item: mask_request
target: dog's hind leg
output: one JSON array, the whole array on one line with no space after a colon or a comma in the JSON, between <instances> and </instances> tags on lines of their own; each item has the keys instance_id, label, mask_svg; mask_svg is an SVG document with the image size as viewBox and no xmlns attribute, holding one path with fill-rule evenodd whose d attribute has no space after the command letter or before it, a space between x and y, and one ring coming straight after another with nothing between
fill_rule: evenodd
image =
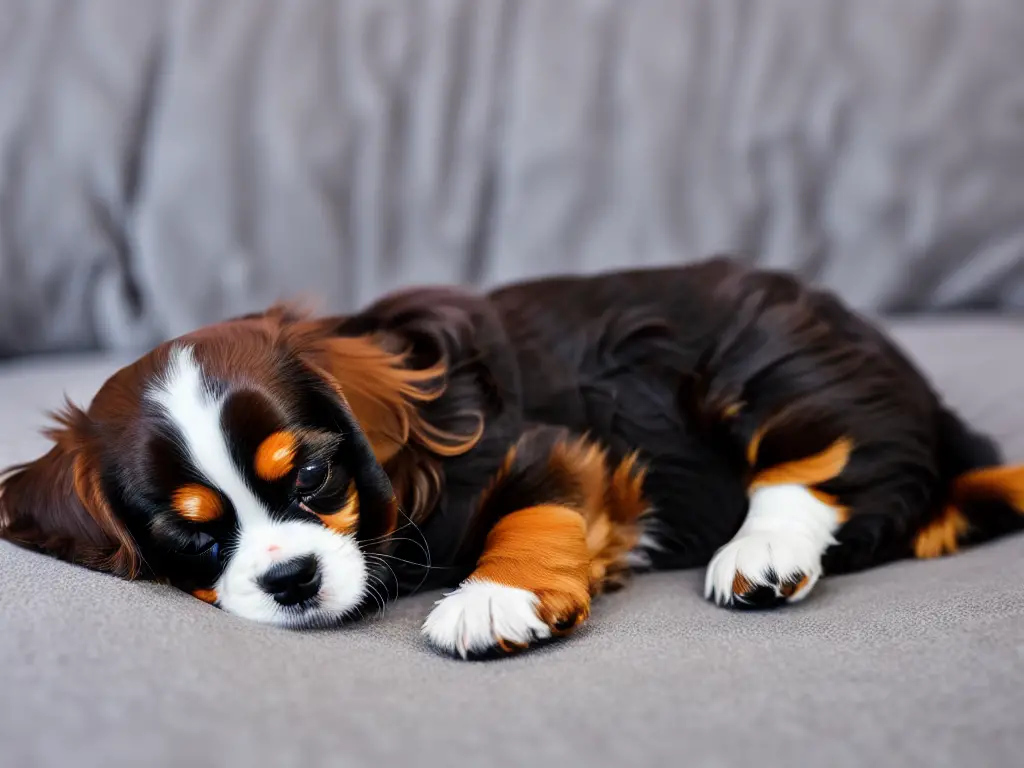
<instances>
[{"instance_id":1,"label":"dog's hind leg","mask_svg":"<svg viewBox=\"0 0 1024 768\"><path fill-rule=\"evenodd\" d=\"M831 563L844 562L864 567L908 554L911 538L941 501L945 486L939 461L940 403L924 378L880 333L828 295L804 288L791 278L771 273L750 273L723 287L723 298L734 310L697 370L688 391L694 419L722 446L745 465L749 511L731 540L713 556L706 575L705 595L721 605L773 606L805 598Z\"/></svg>"}]
</instances>

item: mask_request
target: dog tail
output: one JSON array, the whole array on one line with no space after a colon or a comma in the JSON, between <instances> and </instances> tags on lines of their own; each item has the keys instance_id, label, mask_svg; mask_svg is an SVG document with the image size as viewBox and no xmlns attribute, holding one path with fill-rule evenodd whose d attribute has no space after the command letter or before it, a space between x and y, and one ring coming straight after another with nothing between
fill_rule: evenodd
<instances>
[{"instance_id":1,"label":"dog tail","mask_svg":"<svg viewBox=\"0 0 1024 768\"><path fill-rule=\"evenodd\" d=\"M939 469L945 492L935 514L916 533L913 540L913 554L919 558L931 558L953 553L965 546L989 540L1013 531L1024 529L1024 465L1004 465L997 445L991 438L973 430L954 411L944 408L940 412L938 425Z\"/></svg>"}]
</instances>

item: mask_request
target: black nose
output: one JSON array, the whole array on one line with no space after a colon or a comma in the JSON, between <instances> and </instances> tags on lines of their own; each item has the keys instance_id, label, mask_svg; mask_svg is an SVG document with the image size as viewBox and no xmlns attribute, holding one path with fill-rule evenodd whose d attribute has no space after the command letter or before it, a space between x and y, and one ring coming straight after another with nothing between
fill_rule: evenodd
<instances>
[{"instance_id":1,"label":"black nose","mask_svg":"<svg viewBox=\"0 0 1024 768\"><path fill-rule=\"evenodd\" d=\"M319 592L321 581L317 558L311 554L276 564L257 580L261 588L273 597L276 602L284 606L291 606L313 598Z\"/></svg>"}]
</instances>

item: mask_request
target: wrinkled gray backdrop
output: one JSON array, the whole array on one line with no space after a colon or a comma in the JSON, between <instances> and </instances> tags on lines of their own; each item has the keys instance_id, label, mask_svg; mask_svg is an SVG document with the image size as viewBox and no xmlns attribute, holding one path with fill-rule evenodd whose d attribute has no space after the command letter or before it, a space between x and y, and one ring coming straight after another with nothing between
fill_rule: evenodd
<instances>
[{"instance_id":1,"label":"wrinkled gray backdrop","mask_svg":"<svg viewBox=\"0 0 1024 768\"><path fill-rule=\"evenodd\" d=\"M720 250L738 251L765 265L793 268L838 290L859 308L881 311L1024 308L1024 15L1017 0L847 0L745 2L741 0L224 0L0 0L0 356L32 351L146 345L204 323L300 294L320 300L320 308L348 312L383 291L412 283L457 281L483 285L542 273L683 262Z\"/></svg>"}]
</instances>

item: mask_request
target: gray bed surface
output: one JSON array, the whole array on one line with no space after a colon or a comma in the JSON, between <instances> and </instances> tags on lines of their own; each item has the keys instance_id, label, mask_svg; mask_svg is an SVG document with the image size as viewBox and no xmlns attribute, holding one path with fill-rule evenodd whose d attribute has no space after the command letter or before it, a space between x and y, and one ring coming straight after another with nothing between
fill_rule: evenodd
<instances>
[{"instance_id":1,"label":"gray bed surface","mask_svg":"<svg viewBox=\"0 0 1024 768\"><path fill-rule=\"evenodd\" d=\"M296 633L246 623L166 587L130 584L0 545L0 766L219 765L345 765L755 765L760 766L1019 765L1024 745L1024 535L938 561L900 563L858 575L824 580L806 603L775 613L731 613L706 604L699 595L701 573L694 571L640 577L625 591L598 601L590 626L570 641L521 657L489 663L456 663L433 654L419 640L418 627L436 594L400 601L385 617L334 632ZM1010 459L1024 459L1024 320L951 320L898 323L897 335L965 415L1000 438ZM119 361L110 357L31 361L0 369L0 461L32 458L43 444L33 434L43 409L57 405L64 390L84 400Z\"/></svg>"}]
</instances>

